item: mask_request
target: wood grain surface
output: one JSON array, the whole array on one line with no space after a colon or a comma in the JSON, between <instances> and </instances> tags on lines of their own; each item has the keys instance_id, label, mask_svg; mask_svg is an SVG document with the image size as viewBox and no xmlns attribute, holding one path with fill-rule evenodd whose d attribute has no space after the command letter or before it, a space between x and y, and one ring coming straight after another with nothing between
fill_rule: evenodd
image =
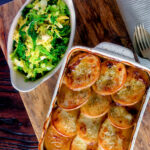
<instances>
[{"instance_id":1,"label":"wood grain surface","mask_svg":"<svg viewBox=\"0 0 150 150\"><path fill-rule=\"evenodd\" d=\"M9 70L7 63L3 54L1 50L0 51L0 149L9 150L13 150L28 149L32 150L37 149L38 143L38 142L29 119L23 104L21 100L21 98L18 92L12 86L10 81Z\"/></svg>"},{"instance_id":2,"label":"wood grain surface","mask_svg":"<svg viewBox=\"0 0 150 150\"><path fill-rule=\"evenodd\" d=\"M108 41L119 44L132 49L132 45L121 17L115 0L73 0L75 7L77 19L76 35L75 36L74 45L82 45L92 47L96 46L99 43L103 41ZM49 107L55 86L58 77L59 71L53 77L42 84L34 90L30 92L26 93L19 93L22 99L30 119L33 127L38 139L40 138L40 136L45 118ZM135 146L134 150L150 150L150 119L149 115L150 109L150 105L149 103L143 119L142 123ZM10 25L19 8L21 7L25 0L14 0L14 1L0 7L0 15L2 16L4 25L6 38L7 38Z\"/></svg>"}]
</instances>

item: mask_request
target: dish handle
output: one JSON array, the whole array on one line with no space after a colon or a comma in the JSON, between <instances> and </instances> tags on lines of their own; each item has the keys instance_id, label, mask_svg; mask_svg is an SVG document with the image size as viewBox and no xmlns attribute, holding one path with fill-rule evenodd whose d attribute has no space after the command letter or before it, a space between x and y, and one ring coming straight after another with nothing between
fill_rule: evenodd
<instances>
[{"instance_id":1,"label":"dish handle","mask_svg":"<svg viewBox=\"0 0 150 150\"><path fill-rule=\"evenodd\" d=\"M107 51L112 53L113 55L117 54L115 55L120 56L131 60L135 62L136 62L135 59L133 52L129 49L119 45L107 42L103 42L99 44L94 48L96 49L100 49L107 50ZM137 56L140 63L141 64L149 69L150 69L150 60L142 58L139 56Z\"/></svg>"},{"instance_id":2,"label":"dish handle","mask_svg":"<svg viewBox=\"0 0 150 150\"><path fill-rule=\"evenodd\" d=\"M129 49L119 45L108 42L103 42L101 43L97 45L96 45L95 49L101 49L106 50L114 54L115 55L116 53L119 57L120 54L121 57L125 56L123 57L127 57L127 59L132 59L132 61L135 61L134 55L132 51Z\"/></svg>"}]
</instances>

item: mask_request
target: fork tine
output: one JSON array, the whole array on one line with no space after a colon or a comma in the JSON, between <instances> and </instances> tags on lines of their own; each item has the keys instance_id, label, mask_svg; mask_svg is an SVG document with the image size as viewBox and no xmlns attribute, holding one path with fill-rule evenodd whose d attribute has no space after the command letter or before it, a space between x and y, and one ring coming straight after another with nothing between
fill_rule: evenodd
<instances>
[{"instance_id":1,"label":"fork tine","mask_svg":"<svg viewBox=\"0 0 150 150\"><path fill-rule=\"evenodd\" d=\"M139 54L142 55L143 55L141 45L140 47L139 40L137 35L136 33L135 40L136 44L136 48Z\"/></svg>"},{"instance_id":2,"label":"fork tine","mask_svg":"<svg viewBox=\"0 0 150 150\"><path fill-rule=\"evenodd\" d=\"M148 46L147 48L150 48L150 39L149 35L145 29L144 28L143 26L143 31L146 41L146 42Z\"/></svg>"},{"instance_id":3,"label":"fork tine","mask_svg":"<svg viewBox=\"0 0 150 150\"><path fill-rule=\"evenodd\" d=\"M148 40L148 35L146 34L146 30L144 29L144 25L140 25L141 33L142 38L143 40L142 39L144 46L145 44L145 49L148 49L150 46L150 42Z\"/></svg>"},{"instance_id":4,"label":"fork tine","mask_svg":"<svg viewBox=\"0 0 150 150\"><path fill-rule=\"evenodd\" d=\"M140 42L140 37L138 31L138 26L136 26L135 29L135 39L139 50L141 53L142 48L140 43L139 40Z\"/></svg>"},{"instance_id":5,"label":"fork tine","mask_svg":"<svg viewBox=\"0 0 150 150\"><path fill-rule=\"evenodd\" d=\"M138 41L139 45L141 45L141 50L142 52L145 48L145 47L142 41L142 37L140 29L140 26L137 26L137 35L139 40Z\"/></svg>"},{"instance_id":6,"label":"fork tine","mask_svg":"<svg viewBox=\"0 0 150 150\"><path fill-rule=\"evenodd\" d=\"M140 24L139 27L140 34L141 36L141 43L143 43L144 49L143 50L148 48L148 45L146 39L147 41L147 38L145 34L144 33L144 29L143 25Z\"/></svg>"},{"instance_id":7,"label":"fork tine","mask_svg":"<svg viewBox=\"0 0 150 150\"><path fill-rule=\"evenodd\" d=\"M144 25L139 25L138 27L138 24L135 28L133 43L135 50L139 52L138 53L142 55L142 57L150 59L150 34L145 30Z\"/></svg>"},{"instance_id":8,"label":"fork tine","mask_svg":"<svg viewBox=\"0 0 150 150\"><path fill-rule=\"evenodd\" d=\"M140 41L141 41L141 37L138 29L138 26L136 26L135 29L135 40L137 49L139 54L143 56L143 50L142 52L143 48Z\"/></svg>"},{"instance_id":9,"label":"fork tine","mask_svg":"<svg viewBox=\"0 0 150 150\"><path fill-rule=\"evenodd\" d=\"M133 44L134 50L138 53L139 53L139 49L138 49L137 45L136 32L136 28L133 35Z\"/></svg>"}]
</instances>

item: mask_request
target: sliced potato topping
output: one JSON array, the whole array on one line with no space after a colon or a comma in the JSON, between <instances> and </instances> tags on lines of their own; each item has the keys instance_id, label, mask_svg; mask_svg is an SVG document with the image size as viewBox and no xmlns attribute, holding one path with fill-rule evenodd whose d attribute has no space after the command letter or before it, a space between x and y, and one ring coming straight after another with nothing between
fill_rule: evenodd
<instances>
[{"instance_id":1,"label":"sliced potato topping","mask_svg":"<svg viewBox=\"0 0 150 150\"><path fill-rule=\"evenodd\" d=\"M91 89L89 88L79 91L73 91L66 86L64 85L62 85L60 91L58 95L58 99L57 101L59 106L64 109L66 110L70 110L77 109L87 102L91 94Z\"/></svg>"},{"instance_id":2,"label":"sliced potato topping","mask_svg":"<svg viewBox=\"0 0 150 150\"><path fill-rule=\"evenodd\" d=\"M109 120L110 119L106 119L104 123L102 124L102 128L101 128L99 133L99 137L98 141L100 146L105 150L127 150L129 145L130 135L131 137L131 131L133 130L127 129L123 130L115 128L111 123Z\"/></svg>"},{"instance_id":3,"label":"sliced potato topping","mask_svg":"<svg viewBox=\"0 0 150 150\"><path fill-rule=\"evenodd\" d=\"M133 125L134 121L134 116L131 115L125 108L126 107L118 106L113 106L112 108L111 106L110 112L109 110L108 116L111 122L115 127L123 129L129 128Z\"/></svg>"},{"instance_id":4,"label":"sliced potato topping","mask_svg":"<svg viewBox=\"0 0 150 150\"><path fill-rule=\"evenodd\" d=\"M93 84L94 84L97 79L98 79L100 71L100 59L98 57L88 53L81 53L72 58L68 65L67 69L65 73L65 84L71 89L75 91L80 91L78 90L84 89L89 87Z\"/></svg>"},{"instance_id":5,"label":"sliced potato topping","mask_svg":"<svg viewBox=\"0 0 150 150\"><path fill-rule=\"evenodd\" d=\"M96 142L97 141L98 133L101 123L103 119L102 117L100 118L89 118L85 116L82 114L80 114L80 116L77 122L77 133L81 138L90 143L92 142Z\"/></svg>"},{"instance_id":6,"label":"sliced potato topping","mask_svg":"<svg viewBox=\"0 0 150 150\"><path fill-rule=\"evenodd\" d=\"M133 105L141 100L142 100L142 98L146 90L146 88L149 83L148 75L145 72L135 68L130 68L132 67L128 68L127 73L127 79L124 85L118 92L113 95L112 96L113 100L118 103L124 105Z\"/></svg>"},{"instance_id":7,"label":"sliced potato topping","mask_svg":"<svg viewBox=\"0 0 150 150\"><path fill-rule=\"evenodd\" d=\"M107 60L108 61L104 61L101 65L101 69L99 78L93 86L94 91L101 95L108 95L112 94L116 92L122 87L126 80L126 69L124 65L124 64L118 62Z\"/></svg>"},{"instance_id":8,"label":"sliced potato topping","mask_svg":"<svg viewBox=\"0 0 150 150\"><path fill-rule=\"evenodd\" d=\"M87 150L87 143L82 139L78 136L76 136L73 141L71 145L71 150Z\"/></svg>"},{"instance_id":9,"label":"sliced potato topping","mask_svg":"<svg viewBox=\"0 0 150 150\"><path fill-rule=\"evenodd\" d=\"M74 136L76 133L76 123L78 114L78 110L72 111L70 111L68 112L60 108L56 108L58 109L54 110L52 117L52 122L57 131L64 136L69 136L67 137Z\"/></svg>"},{"instance_id":10,"label":"sliced potato topping","mask_svg":"<svg viewBox=\"0 0 150 150\"><path fill-rule=\"evenodd\" d=\"M67 137L64 137L57 132L55 128L51 125L48 129L45 136L44 141L44 145L46 149L47 150L70 150L70 146L72 139Z\"/></svg>"},{"instance_id":11,"label":"sliced potato topping","mask_svg":"<svg viewBox=\"0 0 150 150\"><path fill-rule=\"evenodd\" d=\"M87 144L83 139L78 136L76 136L73 141L71 145L71 146L70 150L99 150L97 144L98 143L93 143Z\"/></svg>"},{"instance_id":12,"label":"sliced potato topping","mask_svg":"<svg viewBox=\"0 0 150 150\"><path fill-rule=\"evenodd\" d=\"M81 112L88 117L95 118L105 115L109 110L111 101L111 97L109 96L103 96L99 95L94 92L93 91L88 101L85 105L81 107Z\"/></svg>"}]
</instances>

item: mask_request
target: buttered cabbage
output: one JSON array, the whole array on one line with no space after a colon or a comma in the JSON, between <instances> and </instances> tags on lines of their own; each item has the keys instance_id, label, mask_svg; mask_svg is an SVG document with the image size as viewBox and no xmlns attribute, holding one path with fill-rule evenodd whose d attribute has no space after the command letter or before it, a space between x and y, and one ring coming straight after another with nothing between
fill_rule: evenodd
<instances>
[{"instance_id":1,"label":"buttered cabbage","mask_svg":"<svg viewBox=\"0 0 150 150\"><path fill-rule=\"evenodd\" d=\"M11 54L11 59L13 63L14 69L19 71L25 74L25 79L33 81L39 78L55 68L63 56L67 48L69 40L70 34L70 15L69 10L67 6L63 0L33 0L22 10L22 14L18 21L18 23L14 32L13 39L13 51Z\"/></svg>"}]
</instances>

